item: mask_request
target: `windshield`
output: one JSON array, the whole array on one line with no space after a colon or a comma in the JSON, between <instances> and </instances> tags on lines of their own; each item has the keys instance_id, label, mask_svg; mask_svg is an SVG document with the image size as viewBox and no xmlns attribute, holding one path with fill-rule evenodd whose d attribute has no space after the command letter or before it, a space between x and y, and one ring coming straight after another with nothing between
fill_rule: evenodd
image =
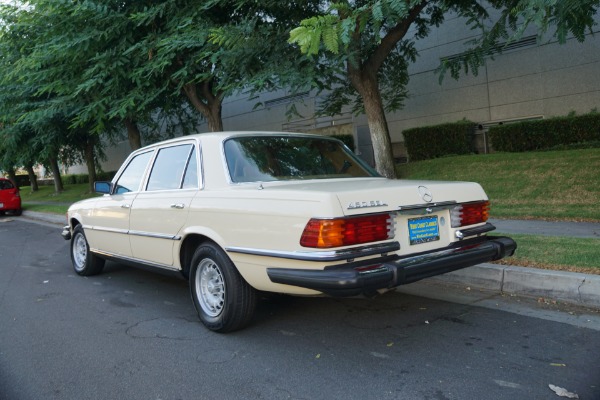
<instances>
[{"instance_id":1,"label":"windshield","mask_svg":"<svg viewBox=\"0 0 600 400\"><path fill-rule=\"evenodd\" d=\"M245 182L337 178L369 177L380 176L354 155L340 141L319 137L295 136L257 136L234 138L227 140L224 145L226 159L231 179L234 183Z\"/></svg>"}]
</instances>

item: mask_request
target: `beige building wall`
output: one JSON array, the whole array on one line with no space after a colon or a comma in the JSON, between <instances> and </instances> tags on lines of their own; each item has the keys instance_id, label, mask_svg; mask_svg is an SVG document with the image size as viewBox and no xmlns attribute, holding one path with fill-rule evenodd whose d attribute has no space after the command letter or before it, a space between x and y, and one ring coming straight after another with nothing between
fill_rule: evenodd
<instances>
[{"instance_id":1,"label":"beige building wall","mask_svg":"<svg viewBox=\"0 0 600 400\"><path fill-rule=\"evenodd\" d=\"M459 54L466 49L465 44L474 34L460 18L449 17L445 23L416 45L421 54L416 63L410 66L409 96L403 109L387 115L395 155L403 156L402 131L408 128L456 121L466 118L484 126L506 121L533 118L545 118L567 114L572 111L581 114L600 107L600 28L596 27L595 35L589 34L583 44L570 37L563 46L552 40L537 39L535 31L530 29L524 36L524 44L487 60L486 65L480 68L477 75L462 75L458 81L446 76L441 85L436 71L442 58ZM227 98L223 105L223 121L225 130L311 131L337 125L344 125L345 130L353 131L355 136L369 134L365 115L353 116L349 113L331 118L314 119L314 111L319 99L308 93L299 96L282 90L271 93L265 93L251 100L248 95L242 94ZM129 152L127 141L122 141L114 151L108 150L109 161L103 164L104 170L115 170ZM296 107L302 117L287 118L286 111L292 101L296 101ZM199 127L200 133L208 128L204 124ZM81 168L70 168L71 174ZM264 105L253 109L259 101Z\"/></svg>"}]
</instances>

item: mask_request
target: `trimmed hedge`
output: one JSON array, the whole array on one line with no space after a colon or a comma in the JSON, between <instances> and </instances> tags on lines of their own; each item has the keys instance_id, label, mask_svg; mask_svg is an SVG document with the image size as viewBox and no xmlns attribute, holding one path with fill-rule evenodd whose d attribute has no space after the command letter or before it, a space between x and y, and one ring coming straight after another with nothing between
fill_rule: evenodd
<instances>
[{"instance_id":1,"label":"trimmed hedge","mask_svg":"<svg viewBox=\"0 0 600 400\"><path fill-rule=\"evenodd\" d=\"M62 176L63 184L82 184L89 183L89 174L72 174L68 175ZM99 181L109 181L113 178L117 171L111 171L109 172L98 172L96 179Z\"/></svg>"},{"instance_id":2,"label":"trimmed hedge","mask_svg":"<svg viewBox=\"0 0 600 400\"><path fill-rule=\"evenodd\" d=\"M425 127L412 128L403 131L404 141L410 161L416 161L442 157L450 155L469 154L475 152L474 141L474 130L475 124L471 121L463 120L457 122Z\"/></svg>"},{"instance_id":3,"label":"trimmed hedge","mask_svg":"<svg viewBox=\"0 0 600 400\"><path fill-rule=\"evenodd\" d=\"M332 137L342 141L343 143L353 151L354 151L355 147L354 146L354 139L353 135L349 134L336 134L330 136Z\"/></svg>"},{"instance_id":4,"label":"trimmed hedge","mask_svg":"<svg viewBox=\"0 0 600 400\"><path fill-rule=\"evenodd\" d=\"M543 120L526 121L490 127L489 133L492 146L495 151L512 152L521 152L550 149L584 143L600 142L600 113L595 112L579 116L556 117Z\"/></svg>"}]
</instances>

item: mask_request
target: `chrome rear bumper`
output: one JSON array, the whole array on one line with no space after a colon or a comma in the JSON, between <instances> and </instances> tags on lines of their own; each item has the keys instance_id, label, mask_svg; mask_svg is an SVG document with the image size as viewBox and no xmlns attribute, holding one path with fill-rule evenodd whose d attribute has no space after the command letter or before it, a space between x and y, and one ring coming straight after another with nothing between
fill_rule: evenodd
<instances>
[{"instance_id":1,"label":"chrome rear bumper","mask_svg":"<svg viewBox=\"0 0 600 400\"><path fill-rule=\"evenodd\" d=\"M368 260L364 262L357 262L331 266L321 270L267 268L267 274L272 282L316 290L332 296L353 296L361 294L369 294L381 289L388 289L401 285L475 265L480 263L498 260L513 254L517 246L515 241L508 237L497 237L489 238L485 236L474 241L459 242L459 247L451 247L438 251L407 257L391 256Z\"/></svg>"}]
</instances>

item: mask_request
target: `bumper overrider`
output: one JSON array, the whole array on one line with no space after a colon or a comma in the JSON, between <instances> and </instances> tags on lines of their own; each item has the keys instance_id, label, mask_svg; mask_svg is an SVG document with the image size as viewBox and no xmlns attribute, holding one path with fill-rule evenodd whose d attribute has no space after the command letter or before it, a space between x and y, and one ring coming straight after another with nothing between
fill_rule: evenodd
<instances>
[{"instance_id":1,"label":"bumper overrider","mask_svg":"<svg viewBox=\"0 0 600 400\"><path fill-rule=\"evenodd\" d=\"M66 240L70 240L71 238L71 233L70 226L66 225L68 226L64 226L62 232L61 231L61 236Z\"/></svg>"},{"instance_id":2,"label":"bumper overrider","mask_svg":"<svg viewBox=\"0 0 600 400\"><path fill-rule=\"evenodd\" d=\"M390 289L400 285L412 283L422 279L469 267L480 263L498 260L513 254L517 246L514 240L508 237L496 237L490 238L485 236L479 239L460 242L457 247L449 247L442 250L405 257L395 256L389 256L358 262L350 262L340 265L329 266L322 270L291 269L279 268L267 268L267 274L272 282L312 289L333 296L353 296L363 294L372 294L379 289Z\"/></svg>"}]
</instances>

